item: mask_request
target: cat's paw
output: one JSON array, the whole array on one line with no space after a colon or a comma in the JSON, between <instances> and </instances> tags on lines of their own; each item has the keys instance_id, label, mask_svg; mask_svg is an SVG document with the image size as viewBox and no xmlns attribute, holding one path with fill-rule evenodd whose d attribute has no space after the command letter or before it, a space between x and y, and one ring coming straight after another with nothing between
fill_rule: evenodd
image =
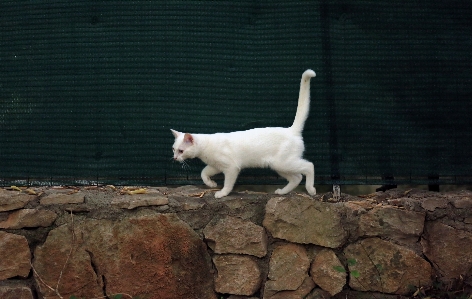
<instances>
[{"instance_id":1,"label":"cat's paw","mask_svg":"<svg viewBox=\"0 0 472 299\"><path fill-rule=\"evenodd\" d=\"M228 195L228 192L226 192L222 190L215 192L215 198L219 199L220 198L224 197Z\"/></svg>"},{"instance_id":2,"label":"cat's paw","mask_svg":"<svg viewBox=\"0 0 472 299\"><path fill-rule=\"evenodd\" d=\"M280 195L288 194L286 193L288 192L284 192L283 189L278 189L273 193Z\"/></svg>"},{"instance_id":3,"label":"cat's paw","mask_svg":"<svg viewBox=\"0 0 472 299\"><path fill-rule=\"evenodd\" d=\"M206 182L204 182L208 187L215 188L217 187L217 183L215 181L211 180L210 180Z\"/></svg>"},{"instance_id":4,"label":"cat's paw","mask_svg":"<svg viewBox=\"0 0 472 299\"><path fill-rule=\"evenodd\" d=\"M313 195L311 196L316 195L316 188L314 187L311 187L307 188L307 190L308 194Z\"/></svg>"}]
</instances>

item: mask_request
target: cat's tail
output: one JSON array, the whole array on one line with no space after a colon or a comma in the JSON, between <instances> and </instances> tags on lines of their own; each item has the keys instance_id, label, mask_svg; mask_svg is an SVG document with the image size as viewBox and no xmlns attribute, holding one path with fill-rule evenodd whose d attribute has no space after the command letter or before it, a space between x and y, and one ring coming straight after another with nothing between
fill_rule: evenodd
<instances>
[{"instance_id":1,"label":"cat's tail","mask_svg":"<svg viewBox=\"0 0 472 299\"><path fill-rule=\"evenodd\" d=\"M308 117L310 105L310 79L316 76L315 72L311 69L307 69L302 75L299 94L298 105L295 118L292 126L291 127L292 130L300 135L303 130L305 122Z\"/></svg>"}]
</instances>

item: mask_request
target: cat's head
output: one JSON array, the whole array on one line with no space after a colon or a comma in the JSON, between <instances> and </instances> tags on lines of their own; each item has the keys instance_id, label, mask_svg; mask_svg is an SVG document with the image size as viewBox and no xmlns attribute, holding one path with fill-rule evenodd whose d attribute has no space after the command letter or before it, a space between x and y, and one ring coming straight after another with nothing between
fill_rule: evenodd
<instances>
[{"instance_id":1,"label":"cat's head","mask_svg":"<svg viewBox=\"0 0 472 299\"><path fill-rule=\"evenodd\" d=\"M183 161L190 158L195 158L196 154L196 149L194 137L188 133L182 133L171 129L172 134L174 135L175 139L172 149L174 154L174 160L179 161Z\"/></svg>"}]
</instances>

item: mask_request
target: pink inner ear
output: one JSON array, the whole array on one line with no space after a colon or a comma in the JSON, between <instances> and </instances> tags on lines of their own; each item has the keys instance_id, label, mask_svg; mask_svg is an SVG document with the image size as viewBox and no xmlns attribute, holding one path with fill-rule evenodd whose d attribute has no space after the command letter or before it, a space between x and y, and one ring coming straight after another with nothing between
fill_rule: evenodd
<instances>
[{"instance_id":1,"label":"pink inner ear","mask_svg":"<svg viewBox=\"0 0 472 299\"><path fill-rule=\"evenodd\" d=\"M193 144L194 140L192 135L188 133L185 133L184 138L184 142L188 143Z\"/></svg>"}]
</instances>

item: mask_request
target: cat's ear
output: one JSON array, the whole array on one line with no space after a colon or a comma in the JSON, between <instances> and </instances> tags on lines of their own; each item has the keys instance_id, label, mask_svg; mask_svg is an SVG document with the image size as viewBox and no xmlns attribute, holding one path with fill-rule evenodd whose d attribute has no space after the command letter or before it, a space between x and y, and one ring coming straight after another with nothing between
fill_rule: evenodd
<instances>
[{"instance_id":1,"label":"cat's ear","mask_svg":"<svg viewBox=\"0 0 472 299\"><path fill-rule=\"evenodd\" d=\"M184 138L184 142L188 143L193 145L194 141L194 139L192 135L188 133L185 133Z\"/></svg>"},{"instance_id":2,"label":"cat's ear","mask_svg":"<svg viewBox=\"0 0 472 299\"><path fill-rule=\"evenodd\" d=\"M176 138L181 134L183 134L179 132L172 129L170 129L170 130L175 138Z\"/></svg>"}]
</instances>

